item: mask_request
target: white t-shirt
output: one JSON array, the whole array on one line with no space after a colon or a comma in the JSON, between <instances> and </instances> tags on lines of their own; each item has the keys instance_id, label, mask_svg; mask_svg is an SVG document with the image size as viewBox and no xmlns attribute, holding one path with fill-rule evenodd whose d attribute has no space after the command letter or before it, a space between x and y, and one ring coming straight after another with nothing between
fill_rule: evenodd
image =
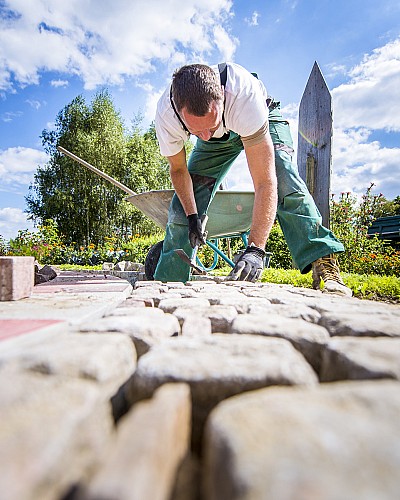
<instances>
[{"instance_id":1,"label":"white t-shirt","mask_svg":"<svg viewBox=\"0 0 400 500\"><path fill-rule=\"evenodd\" d=\"M259 130L268 118L268 108L266 104L267 92L262 82L241 66L234 63L227 63L227 79L225 89L225 102L224 113L225 127L221 124L217 131L213 134L215 138L222 137L226 132L231 131L235 132L242 137L250 136ZM163 156L173 156L181 151L188 136L171 105L170 98L170 85L165 91L158 102L155 121L156 132L160 147L160 151ZM213 70L219 75L218 66L212 66Z\"/></svg>"}]
</instances>

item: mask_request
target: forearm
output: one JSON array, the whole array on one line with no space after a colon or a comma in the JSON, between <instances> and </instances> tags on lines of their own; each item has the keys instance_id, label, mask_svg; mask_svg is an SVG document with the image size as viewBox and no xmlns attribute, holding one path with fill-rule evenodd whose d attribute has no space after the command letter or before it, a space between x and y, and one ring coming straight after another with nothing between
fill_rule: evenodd
<instances>
[{"instance_id":1,"label":"forearm","mask_svg":"<svg viewBox=\"0 0 400 500\"><path fill-rule=\"evenodd\" d=\"M255 192L255 196L252 219L252 224L249 237L249 244L253 243L258 247L264 249L271 229L276 217L277 198L276 191L276 182L271 182L269 185L257 188Z\"/></svg>"},{"instance_id":2,"label":"forearm","mask_svg":"<svg viewBox=\"0 0 400 500\"><path fill-rule=\"evenodd\" d=\"M186 215L197 213L197 209L194 194L192 180L187 168L185 152L183 149L179 154L172 157L167 157L170 165L170 175L173 186L178 197L182 205Z\"/></svg>"},{"instance_id":3,"label":"forearm","mask_svg":"<svg viewBox=\"0 0 400 500\"><path fill-rule=\"evenodd\" d=\"M267 240L276 215L277 203L277 182L275 168L274 148L268 133L264 141L254 146L245 148L247 159L255 190L255 195L252 222L249 238L249 243L253 243L258 247L264 249Z\"/></svg>"}]
</instances>

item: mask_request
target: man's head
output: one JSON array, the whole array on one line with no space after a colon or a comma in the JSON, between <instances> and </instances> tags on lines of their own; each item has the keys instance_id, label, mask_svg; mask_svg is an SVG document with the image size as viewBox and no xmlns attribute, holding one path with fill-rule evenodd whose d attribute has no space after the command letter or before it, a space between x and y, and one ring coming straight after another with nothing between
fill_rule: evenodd
<instances>
[{"instance_id":1,"label":"man's head","mask_svg":"<svg viewBox=\"0 0 400 500\"><path fill-rule=\"evenodd\" d=\"M172 83L172 96L178 112L182 117L186 125L190 132L204 140L209 140L218 128L222 120L223 110L224 91L216 74L209 66L198 64L194 64L182 67L174 73Z\"/></svg>"},{"instance_id":2,"label":"man's head","mask_svg":"<svg viewBox=\"0 0 400 500\"><path fill-rule=\"evenodd\" d=\"M203 116L208 113L212 102L223 102L224 94L218 77L213 69L208 66L200 64L195 64L182 67L173 74L172 83L172 94L176 108L180 112L184 107L191 114L195 116Z\"/></svg>"}]
</instances>

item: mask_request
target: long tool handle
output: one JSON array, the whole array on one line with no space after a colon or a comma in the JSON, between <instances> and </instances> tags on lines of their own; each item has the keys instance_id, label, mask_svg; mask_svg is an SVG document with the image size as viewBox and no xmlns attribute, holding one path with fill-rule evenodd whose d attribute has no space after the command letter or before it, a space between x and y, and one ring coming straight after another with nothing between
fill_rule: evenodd
<instances>
[{"instance_id":1,"label":"long tool handle","mask_svg":"<svg viewBox=\"0 0 400 500\"><path fill-rule=\"evenodd\" d=\"M98 169L89 163L70 152L61 146L57 146L57 149L62 153L68 156L74 160L81 164L105 179L128 194L132 196L138 194L126 186L110 176L104 172Z\"/></svg>"}]
</instances>

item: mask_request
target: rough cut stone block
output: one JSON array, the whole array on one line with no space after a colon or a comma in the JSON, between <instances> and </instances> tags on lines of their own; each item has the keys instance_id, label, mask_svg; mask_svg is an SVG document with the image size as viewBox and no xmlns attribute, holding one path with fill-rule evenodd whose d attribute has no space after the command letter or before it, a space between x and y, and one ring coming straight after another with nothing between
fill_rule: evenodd
<instances>
[{"instance_id":1,"label":"rough cut stone block","mask_svg":"<svg viewBox=\"0 0 400 500\"><path fill-rule=\"evenodd\" d=\"M249 307L247 312L251 314L262 314L269 313L278 314L284 317L289 318L302 319L309 322L318 323L321 316L319 312L312 308L300 303L288 305L282 304L263 304L259 302L261 299L253 298L253 302Z\"/></svg>"},{"instance_id":2,"label":"rough cut stone block","mask_svg":"<svg viewBox=\"0 0 400 500\"><path fill-rule=\"evenodd\" d=\"M210 305L209 301L205 298L201 297L192 297L184 298L178 297L180 298L166 298L160 301L158 305L159 308L168 313L173 313L178 307L193 308L192 309L209 307Z\"/></svg>"},{"instance_id":3,"label":"rough cut stone block","mask_svg":"<svg viewBox=\"0 0 400 500\"><path fill-rule=\"evenodd\" d=\"M373 379L384 378L400 380L400 338L364 338L336 337L327 344L323 353L321 375L321 381L332 381L350 379Z\"/></svg>"},{"instance_id":4,"label":"rough cut stone block","mask_svg":"<svg viewBox=\"0 0 400 500\"><path fill-rule=\"evenodd\" d=\"M356 313L347 312L341 313L340 310L332 313L323 313L319 323L327 329L332 336L354 336L377 337L381 336L388 337L400 337L400 326L399 322L393 320L393 316L389 315L370 315L366 310Z\"/></svg>"},{"instance_id":5,"label":"rough cut stone block","mask_svg":"<svg viewBox=\"0 0 400 500\"><path fill-rule=\"evenodd\" d=\"M186 318L183 322L182 327L182 336L189 337L201 337L213 334L212 331L211 321L209 318L200 316L191 316Z\"/></svg>"},{"instance_id":6,"label":"rough cut stone block","mask_svg":"<svg viewBox=\"0 0 400 500\"><path fill-rule=\"evenodd\" d=\"M211 306L197 306L189 308L187 307L178 307L173 313L178 319L181 324L188 319L195 317L200 317L207 318L211 321L212 331L214 333L224 333L229 332L232 322L238 315L237 311L234 306L229 305L227 306L213 305Z\"/></svg>"},{"instance_id":7,"label":"rough cut stone block","mask_svg":"<svg viewBox=\"0 0 400 500\"><path fill-rule=\"evenodd\" d=\"M110 315L122 315L122 316L131 314L134 309L138 309L148 307L152 307L155 305L152 303L150 303L145 300L130 300L129 303L122 303L120 306L110 313Z\"/></svg>"},{"instance_id":8,"label":"rough cut stone block","mask_svg":"<svg viewBox=\"0 0 400 500\"><path fill-rule=\"evenodd\" d=\"M238 293L234 295L229 294L225 293L226 294L221 294L219 298L215 302L216 304L221 305L232 305L236 309L239 314L245 314L251 311L252 307L257 307L258 312L262 311L263 312L270 308L271 304L269 300L265 298L255 297L247 297L242 294Z\"/></svg>"},{"instance_id":9,"label":"rough cut stone block","mask_svg":"<svg viewBox=\"0 0 400 500\"><path fill-rule=\"evenodd\" d=\"M252 334L283 338L291 342L297 350L299 350L313 367L318 374L320 370L323 348L329 339L329 335L326 329L316 324L307 322L301 319L288 318L271 312L277 306L271 306L271 308L262 314L247 314L239 315L233 322L231 328L232 333L247 334Z\"/></svg>"},{"instance_id":10,"label":"rough cut stone block","mask_svg":"<svg viewBox=\"0 0 400 500\"><path fill-rule=\"evenodd\" d=\"M130 316L151 317L156 316L160 317L164 316L164 312L158 308L152 307L145 308L144 301L126 301L120 306L112 311L108 316Z\"/></svg>"},{"instance_id":11,"label":"rough cut stone block","mask_svg":"<svg viewBox=\"0 0 400 500\"><path fill-rule=\"evenodd\" d=\"M133 402L151 396L156 388L167 382L184 382L189 384L192 392L193 408L193 443L195 448L199 448L203 423L209 412L218 402L235 394L262 387L273 385L306 385L311 386L317 383L317 377L308 363L286 340L260 337L253 335L237 335L215 334L209 337L197 338L187 338L183 336L168 340L154 347L139 360L137 369L131 381L126 387L127 400Z\"/></svg>"},{"instance_id":12,"label":"rough cut stone block","mask_svg":"<svg viewBox=\"0 0 400 500\"><path fill-rule=\"evenodd\" d=\"M132 342L128 336L120 334L75 334L71 333L66 335L56 335L48 339L42 339L27 348L23 347L15 351L7 358L0 353L0 363L4 360L22 369L49 375L55 375L63 377L74 377L96 381L108 387L104 389L104 397L111 397L118 389L134 372L136 365L136 353Z\"/></svg>"},{"instance_id":13,"label":"rough cut stone block","mask_svg":"<svg viewBox=\"0 0 400 500\"><path fill-rule=\"evenodd\" d=\"M142 356L153 346L173 336L179 335L181 330L178 319L171 314L160 314L158 310L153 308L140 309L142 313L128 316L109 316L96 321L82 328L81 331L94 332L118 332L128 334L134 343L138 357Z\"/></svg>"},{"instance_id":14,"label":"rough cut stone block","mask_svg":"<svg viewBox=\"0 0 400 500\"><path fill-rule=\"evenodd\" d=\"M190 291L195 292L198 297L206 298L211 305L219 304L220 300L224 298L231 298L234 300L236 297L236 300L245 298L237 291L233 289L231 290L226 287L222 288L217 288L207 289L207 288L195 291L194 289Z\"/></svg>"},{"instance_id":15,"label":"rough cut stone block","mask_svg":"<svg viewBox=\"0 0 400 500\"><path fill-rule=\"evenodd\" d=\"M390 381L376 381L327 384L311 389L289 388L278 388L264 389L237 396L221 403L211 414L206 427L204 452L205 462L203 473L205 484L203 497L209 500L250 500L259 499L300 500L319 499L327 500L348 499L367 500L378 499L393 500L398 498L400 489L400 440L399 425L400 403L400 383Z\"/></svg>"},{"instance_id":16,"label":"rough cut stone block","mask_svg":"<svg viewBox=\"0 0 400 500\"><path fill-rule=\"evenodd\" d=\"M104 400L97 386L93 382L3 369L0 373L0 407L1 421L0 444L0 495L8 500L51 500L62 498L72 486L91 474L98 464L98 460L110 443L113 421L109 403Z\"/></svg>"},{"instance_id":17,"label":"rough cut stone block","mask_svg":"<svg viewBox=\"0 0 400 500\"><path fill-rule=\"evenodd\" d=\"M33 290L34 284L34 257L0 257L0 301L8 301L19 300L30 296Z\"/></svg>"},{"instance_id":18,"label":"rough cut stone block","mask_svg":"<svg viewBox=\"0 0 400 500\"><path fill-rule=\"evenodd\" d=\"M155 288L159 289L165 286L164 285L161 281L155 281L157 280L151 281L141 280L143 281L137 282L134 285L134 290L140 289L143 288Z\"/></svg>"},{"instance_id":19,"label":"rough cut stone block","mask_svg":"<svg viewBox=\"0 0 400 500\"><path fill-rule=\"evenodd\" d=\"M156 391L152 399L138 404L118 422L116 441L107 454L107 459L90 484L84 498L93 500L106 499L131 500L136 499L166 500L170 498L178 468L189 449L191 404L189 387L184 384L167 384Z\"/></svg>"}]
</instances>

